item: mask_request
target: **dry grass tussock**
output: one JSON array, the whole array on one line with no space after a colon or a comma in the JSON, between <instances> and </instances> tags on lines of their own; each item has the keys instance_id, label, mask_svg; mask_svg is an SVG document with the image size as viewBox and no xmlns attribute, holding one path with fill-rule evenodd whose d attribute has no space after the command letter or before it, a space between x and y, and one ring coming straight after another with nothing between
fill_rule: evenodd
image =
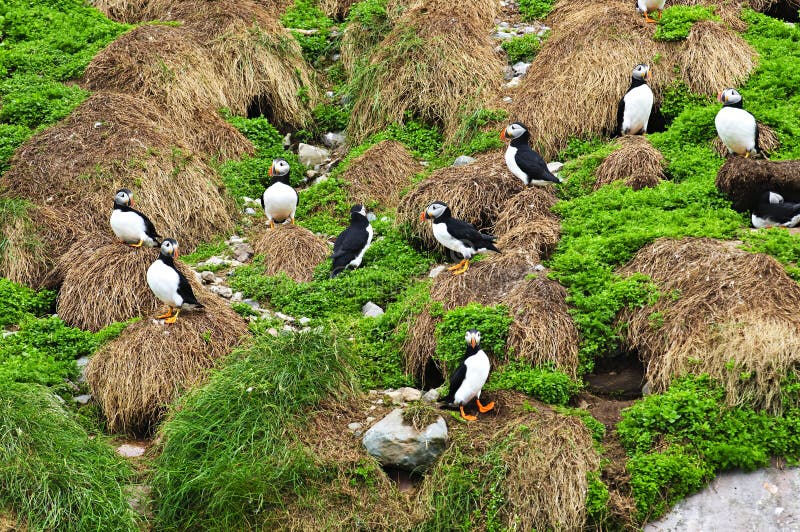
<instances>
[{"instance_id":1,"label":"dry grass tussock","mask_svg":"<svg viewBox=\"0 0 800 532\"><path fill-rule=\"evenodd\" d=\"M536 186L527 188L508 199L502 207L492 230L499 237L495 244L506 255L515 255L524 257L532 266L548 257L557 244L560 236L560 220L551 210L557 199L551 187L540 187Z\"/></svg>"},{"instance_id":2,"label":"dry grass tussock","mask_svg":"<svg viewBox=\"0 0 800 532\"><path fill-rule=\"evenodd\" d=\"M396 141L387 140L377 144L352 161L343 175L343 179L349 183L348 190L350 199L355 203L368 204L377 201L382 207L395 208L400 200L400 193L411 183L411 178L421 167L402 144Z\"/></svg>"},{"instance_id":3,"label":"dry grass tussock","mask_svg":"<svg viewBox=\"0 0 800 532\"><path fill-rule=\"evenodd\" d=\"M534 366L550 362L563 372L575 377L578 364L578 355L579 333L568 311L566 300L566 290L558 283L543 276L539 276L517 285L502 301L509 309L514 320L510 326L507 347L513 349L514 358L530 361Z\"/></svg>"},{"instance_id":4,"label":"dry grass tussock","mask_svg":"<svg viewBox=\"0 0 800 532\"><path fill-rule=\"evenodd\" d=\"M785 7L787 9L795 11L800 10L800 0L747 0L747 4L756 11L763 12L767 11L775 6Z\"/></svg>"},{"instance_id":5,"label":"dry grass tussock","mask_svg":"<svg viewBox=\"0 0 800 532\"><path fill-rule=\"evenodd\" d=\"M525 408L523 404L533 402L523 394L515 392L498 392L491 398L497 402L496 413L483 416L478 423L451 425L451 444L437 464L425 478L417 498L418 504L428 506L431 500L441 497L442 485L446 483L448 471L465 468L486 478L488 487L492 472L480 458L488 453L499 453L505 475L499 484L506 502L498 516L505 527L527 530L579 530L585 525L585 503L588 484L586 472L598 469L599 461L589 431L578 418L554 413L546 406L535 402L535 409ZM491 497L482 497L474 502L479 505Z\"/></svg>"},{"instance_id":6,"label":"dry grass tussock","mask_svg":"<svg viewBox=\"0 0 800 532\"><path fill-rule=\"evenodd\" d=\"M443 130L454 135L464 113L483 107L491 107L499 93L503 63L489 37L498 4L491 0L478 0L471 2L453 2L449 0L420 0L399 17L385 39L374 48L368 63L356 69L353 78L355 100L348 132L355 144L393 122L402 122L407 112L427 121L442 124Z\"/></svg>"},{"instance_id":7,"label":"dry grass tussock","mask_svg":"<svg viewBox=\"0 0 800 532\"><path fill-rule=\"evenodd\" d=\"M309 230L297 225L284 224L277 225L275 229L265 231L262 235L253 239L253 247L256 254L263 254L265 258L265 274L271 276L283 272L291 278L299 282L310 282L313 277L314 268L330 256L331 249L325 240L315 235Z\"/></svg>"},{"instance_id":8,"label":"dry grass tussock","mask_svg":"<svg viewBox=\"0 0 800 532\"><path fill-rule=\"evenodd\" d=\"M347 15L350 9L358 0L320 0L319 5L320 9L328 16L337 20L343 20Z\"/></svg>"},{"instance_id":9,"label":"dry grass tussock","mask_svg":"<svg viewBox=\"0 0 800 532\"><path fill-rule=\"evenodd\" d=\"M367 23L357 18L349 21L344 30L341 41L341 60L348 76L352 76L357 65L363 65L368 63L373 48L380 43L384 36L383 32L391 28L407 7L407 0L387 0L385 4L386 16L386 26L382 28L376 28L373 20ZM338 0L322 0L321 6L327 1L334 2Z\"/></svg>"},{"instance_id":10,"label":"dry grass tussock","mask_svg":"<svg viewBox=\"0 0 800 532\"><path fill-rule=\"evenodd\" d=\"M624 136L618 140L619 147L607 157L598 167L596 173L595 190L614 181L622 180L625 185L637 190L647 187L657 186L665 177L663 169L664 163L664 156L643 136Z\"/></svg>"},{"instance_id":11,"label":"dry grass tussock","mask_svg":"<svg viewBox=\"0 0 800 532\"><path fill-rule=\"evenodd\" d=\"M109 18L118 22L131 23L136 23L144 21L143 14L151 0L92 0L91 4Z\"/></svg>"},{"instance_id":12,"label":"dry grass tussock","mask_svg":"<svg viewBox=\"0 0 800 532\"><path fill-rule=\"evenodd\" d=\"M501 150L479 156L475 162L464 166L443 168L436 171L418 184L401 200L397 210L396 224L410 223L412 234L421 241L426 248L431 249L439 245L433 236L429 223L420 220L420 215L429 204L435 201L443 201L449 206L453 216L471 223L480 229L485 231L492 227L502 212L505 202L524 189L524 184L507 170Z\"/></svg>"},{"instance_id":13,"label":"dry grass tussock","mask_svg":"<svg viewBox=\"0 0 800 532\"><path fill-rule=\"evenodd\" d=\"M724 384L727 390L727 402L731 405L745 404L779 413L783 407L780 391L782 378L800 375L800 286L788 276L777 260L762 254L753 254L737 249L733 243L704 239L687 238L682 240L660 239L642 249L620 272L624 274L640 272L650 276L664 294L654 306L630 309L621 315L620 322L629 324L623 338L623 348L638 352L645 365L646 377L655 392L664 391L674 377L687 373L707 373Z\"/></svg>"},{"instance_id":14,"label":"dry grass tussock","mask_svg":"<svg viewBox=\"0 0 800 532\"><path fill-rule=\"evenodd\" d=\"M115 190L124 187L132 189L137 207L150 218L161 235L174 237L180 242L183 250L190 251L196 244L230 228L235 209L234 204L221 193L222 187L214 170L175 141L169 130L161 126L159 113L144 100L118 93L100 92L94 94L62 122L32 137L18 149L0 183L6 197L23 198L37 206L29 224L12 224L12 253L6 253L2 274L32 285L39 285L54 262L81 235L91 231L110 231L108 224ZM38 239L42 245L34 246L30 243Z\"/></svg>"},{"instance_id":15,"label":"dry grass tussock","mask_svg":"<svg viewBox=\"0 0 800 532\"><path fill-rule=\"evenodd\" d=\"M87 378L93 395L100 405L107 420L109 431L142 434L150 433L162 417L168 405L184 390L200 384L216 360L230 352L247 333L247 324L223 300L198 286L192 276L193 291L206 309L182 312L174 324L165 325L150 318L145 318L131 325L116 339L103 346L92 358L87 368Z\"/></svg>"},{"instance_id":16,"label":"dry grass tussock","mask_svg":"<svg viewBox=\"0 0 800 532\"><path fill-rule=\"evenodd\" d=\"M695 24L687 40L680 42L657 42L652 39L655 28L645 23L629 1L612 0L602 3L558 2L549 20L554 29L534 61L512 106L512 118L526 124L534 137L534 143L546 158L554 157L566 144L570 137L608 134L615 128L617 104L630 84L630 72L637 63L648 63L657 55L661 58L651 71L653 78L650 84L654 91L656 104L660 103L662 90L677 80L683 80L692 91L713 96L723 87L738 85L752 69L755 52L741 37L716 22Z\"/></svg>"},{"instance_id":17,"label":"dry grass tussock","mask_svg":"<svg viewBox=\"0 0 800 532\"><path fill-rule=\"evenodd\" d=\"M780 141L773 129L760 122L757 122L758 130L758 148L767 156L777 151L780 147ZM714 151L722 157L728 157L729 153L728 149L723 143L721 139L717 135L713 142Z\"/></svg>"},{"instance_id":18,"label":"dry grass tussock","mask_svg":"<svg viewBox=\"0 0 800 532\"><path fill-rule=\"evenodd\" d=\"M760 194L766 191L771 191L779 193L785 196L787 200L795 201L800 200L800 161L793 160L781 161L758 160L750 158L738 157L729 157L719 171L716 180L716 186L725 197L732 201L733 208L741 212L748 212L756 206Z\"/></svg>"}]
</instances>

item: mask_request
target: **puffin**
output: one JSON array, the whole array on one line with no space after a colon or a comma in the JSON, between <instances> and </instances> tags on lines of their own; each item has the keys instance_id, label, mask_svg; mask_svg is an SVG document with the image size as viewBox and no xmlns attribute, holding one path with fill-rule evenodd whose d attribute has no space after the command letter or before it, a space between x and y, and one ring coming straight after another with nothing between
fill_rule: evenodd
<instances>
[{"instance_id":1,"label":"puffin","mask_svg":"<svg viewBox=\"0 0 800 532\"><path fill-rule=\"evenodd\" d=\"M508 168L514 175L522 180L525 185L543 185L563 182L550 172L543 158L529 146L530 134L527 128L519 122L513 122L501 132L500 138L504 141L510 141L505 154L505 161Z\"/></svg>"},{"instance_id":2,"label":"puffin","mask_svg":"<svg viewBox=\"0 0 800 532\"><path fill-rule=\"evenodd\" d=\"M181 310L189 310L203 308L202 304L198 302L187 279L175 266L174 259L178 257L178 242L171 238L167 238L162 241L158 258L151 264L147 271L146 277L148 285L156 297L168 306L167 312L156 317L158 319L165 318L165 323L170 324L175 322Z\"/></svg>"},{"instance_id":3,"label":"puffin","mask_svg":"<svg viewBox=\"0 0 800 532\"><path fill-rule=\"evenodd\" d=\"M274 230L276 219L280 224L288 219L294 224L296 211L298 203L298 193L289 185L289 175L290 167L288 162L283 159L274 159L268 173L272 179L272 183L264 192L260 200L268 220L269 227Z\"/></svg>"},{"instance_id":4,"label":"puffin","mask_svg":"<svg viewBox=\"0 0 800 532\"><path fill-rule=\"evenodd\" d=\"M467 346L465 354L459 366L450 378L449 394L444 400L449 406L456 406L460 408L461 416L468 421L477 421L477 416L469 415L464 412L464 405L475 399L480 413L486 413L495 407L494 401L484 406L480 401L481 390L488 378L490 371L490 360L480 345L480 332L474 328L466 331L465 338Z\"/></svg>"},{"instance_id":5,"label":"puffin","mask_svg":"<svg viewBox=\"0 0 800 532\"><path fill-rule=\"evenodd\" d=\"M751 219L752 225L756 228L765 228L777 226L786 227L796 227L800 221L800 203L786 202L780 194L768 191L762 193L759 198L758 204L751 214Z\"/></svg>"},{"instance_id":6,"label":"puffin","mask_svg":"<svg viewBox=\"0 0 800 532\"><path fill-rule=\"evenodd\" d=\"M462 274L468 269L470 258L476 254L488 251L501 252L494 245L495 236L481 233L470 223L452 217L449 207L441 201L434 201L420 215L420 221L431 220L433 234L437 241L445 247L460 254L464 258L461 262L447 269L455 275Z\"/></svg>"},{"instance_id":7,"label":"puffin","mask_svg":"<svg viewBox=\"0 0 800 532\"><path fill-rule=\"evenodd\" d=\"M652 18L648 15L654 11L658 11L660 20L665 4L665 0L637 0L637 11L644 14L645 21L648 23L655 23L658 21Z\"/></svg>"},{"instance_id":8,"label":"puffin","mask_svg":"<svg viewBox=\"0 0 800 532\"><path fill-rule=\"evenodd\" d=\"M618 104L616 133L620 135L646 134L650 115L652 110L654 99L653 93L647 82L651 77L650 66L643 64L637 64L632 71L630 87Z\"/></svg>"},{"instance_id":9,"label":"puffin","mask_svg":"<svg viewBox=\"0 0 800 532\"><path fill-rule=\"evenodd\" d=\"M358 268L363 258L364 254L370 246L374 235L373 229L367 218L367 213L365 207L359 203L351 207L350 212L351 218L350 225L341 233L337 237L334 244L332 258L332 266L330 278L334 278L349 267Z\"/></svg>"},{"instance_id":10,"label":"puffin","mask_svg":"<svg viewBox=\"0 0 800 532\"><path fill-rule=\"evenodd\" d=\"M161 238L158 234L153 224L144 214L133 208L133 192L126 187L117 191L114 198L114 205L110 219L110 224L114 233L121 243L134 247L140 247L144 244L148 247L159 247L161 243Z\"/></svg>"},{"instance_id":11,"label":"puffin","mask_svg":"<svg viewBox=\"0 0 800 532\"><path fill-rule=\"evenodd\" d=\"M759 133L757 124L753 115L743 109L743 100L741 95L736 89L727 88L720 93L718 99L723 105L715 117L715 125L719 137L728 149L729 154L742 155L746 158L759 153L758 139Z\"/></svg>"}]
</instances>

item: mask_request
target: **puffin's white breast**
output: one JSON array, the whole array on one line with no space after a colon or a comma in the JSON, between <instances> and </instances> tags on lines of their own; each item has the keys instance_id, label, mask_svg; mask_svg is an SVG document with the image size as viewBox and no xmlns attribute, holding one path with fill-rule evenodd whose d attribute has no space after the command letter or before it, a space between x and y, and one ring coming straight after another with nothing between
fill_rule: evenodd
<instances>
[{"instance_id":1,"label":"puffin's white breast","mask_svg":"<svg viewBox=\"0 0 800 532\"><path fill-rule=\"evenodd\" d=\"M651 88L647 84L643 84L628 91L624 97L625 104L623 118L622 129L632 134L638 134L646 129L653 104L654 98Z\"/></svg>"},{"instance_id":2,"label":"puffin's white breast","mask_svg":"<svg viewBox=\"0 0 800 532\"><path fill-rule=\"evenodd\" d=\"M663 10L666 0L638 0L638 5L639 11L645 12L643 11L651 12L657 10Z\"/></svg>"},{"instance_id":3,"label":"puffin's white breast","mask_svg":"<svg viewBox=\"0 0 800 532\"><path fill-rule=\"evenodd\" d=\"M117 238L127 243L136 243L141 240L147 240L146 229L144 221L137 213L130 211L124 211L117 209L113 209L110 219L110 225Z\"/></svg>"},{"instance_id":4,"label":"puffin's white breast","mask_svg":"<svg viewBox=\"0 0 800 532\"><path fill-rule=\"evenodd\" d=\"M459 253L465 258L471 258L474 253L472 249L466 247L462 241L454 237L448 233L446 224L444 222L434 223L432 225L433 234L437 241L441 243L445 247Z\"/></svg>"},{"instance_id":5,"label":"puffin's white breast","mask_svg":"<svg viewBox=\"0 0 800 532\"><path fill-rule=\"evenodd\" d=\"M163 302L173 307L178 308L183 304L183 298L178 294L179 276L177 271L158 259L149 266L146 277L148 285L156 297Z\"/></svg>"},{"instance_id":6,"label":"puffin's white breast","mask_svg":"<svg viewBox=\"0 0 800 532\"><path fill-rule=\"evenodd\" d=\"M480 397L482 387L488 378L490 370L490 361L484 351L480 350L474 355L467 358L465 362L467 369L466 375L461 385L454 395L454 401L456 405L463 405L470 401L476 397Z\"/></svg>"},{"instance_id":7,"label":"puffin's white breast","mask_svg":"<svg viewBox=\"0 0 800 532\"><path fill-rule=\"evenodd\" d=\"M355 268L359 267L362 261L364 255L367 250L370 246L373 238L374 232L372 226L368 225L366 228L368 235L367 241L365 245L355 258L348 265Z\"/></svg>"},{"instance_id":8,"label":"puffin's white breast","mask_svg":"<svg viewBox=\"0 0 800 532\"><path fill-rule=\"evenodd\" d=\"M528 184L528 177L526 173L519 167L515 159L517 148L509 145L505 153L505 161L508 167L512 174L521 179L523 183Z\"/></svg>"},{"instance_id":9,"label":"puffin's white breast","mask_svg":"<svg viewBox=\"0 0 800 532\"><path fill-rule=\"evenodd\" d=\"M715 118L715 125L719 136L722 141L731 152L741 155L746 153L755 151L755 141L756 121L752 114L742 109L731 107L723 107L717 114Z\"/></svg>"},{"instance_id":10,"label":"puffin's white breast","mask_svg":"<svg viewBox=\"0 0 800 532\"><path fill-rule=\"evenodd\" d=\"M263 201L265 213L268 217L273 219L282 220L292 217L297 207L297 203L298 197L296 191L291 187L283 183L278 182L273 184L265 190L263 197Z\"/></svg>"}]
</instances>

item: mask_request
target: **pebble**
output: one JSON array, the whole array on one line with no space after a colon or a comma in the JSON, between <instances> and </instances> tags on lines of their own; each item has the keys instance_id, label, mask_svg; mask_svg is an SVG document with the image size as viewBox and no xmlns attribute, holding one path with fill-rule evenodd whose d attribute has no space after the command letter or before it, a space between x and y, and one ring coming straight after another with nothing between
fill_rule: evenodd
<instances>
[{"instance_id":1,"label":"pebble","mask_svg":"<svg viewBox=\"0 0 800 532\"><path fill-rule=\"evenodd\" d=\"M86 404L91 400L92 396L91 394L85 394L74 397L74 401L80 404L86 405L84 404Z\"/></svg>"},{"instance_id":2,"label":"pebble","mask_svg":"<svg viewBox=\"0 0 800 532\"><path fill-rule=\"evenodd\" d=\"M518 88L521 84L521 79L520 77L516 77L504 85L506 88L513 89Z\"/></svg>"},{"instance_id":3,"label":"pebble","mask_svg":"<svg viewBox=\"0 0 800 532\"><path fill-rule=\"evenodd\" d=\"M344 144L346 140L346 136L341 132L327 132L322 137L322 141L325 146L331 148L335 148L340 146Z\"/></svg>"},{"instance_id":4,"label":"pebble","mask_svg":"<svg viewBox=\"0 0 800 532\"><path fill-rule=\"evenodd\" d=\"M214 282L216 278L216 275L211 271L204 271L200 273L201 280L205 283L209 284Z\"/></svg>"},{"instance_id":5,"label":"pebble","mask_svg":"<svg viewBox=\"0 0 800 532\"><path fill-rule=\"evenodd\" d=\"M361 423L356 422L352 422L347 425L347 428L352 431L357 431L361 429L363 427Z\"/></svg>"},{"instance_id":6,"label":"pebble","mask_svg":"<svg viewBox=\"0 0 800 532\"><path fill-rule=\"evenodd\" d=\"M243 297L243 293L239 291L236 292L235 291L231 297L231 301L234 302L241 302Z\"/></svg>"},{"instance_id":7,"label":"pebble","mask_svg":"<svg viewBox=\"0 0 800 532\"><path fill-rule=\"evenodd\" d=\"M507 96L506 96L502 98L503 102L508 103L512 103L513 99L511 97Z\"/></svg>"},{"instance_id":8,"label":"pebble","mask_svg":"<svg viewBox=\"0 0 800 532\"><path fill-rule=\"evenodd\" d=\"M295 321L295 318L284 314L280 312L275 312L275 316L279 319L283 321L291 322Z\"/></svg>"},{"instance_id":9,"label":"pebble","mask_svg":"<svg viewBox=\"0 0 800 532\"><path fill-rule=\"evenodd\" d=\"M228 243L232 245L244 242L243 238L236 235L233 235L229 238Z\"/></svg>"},{"instance_id":10,"label":"pebble","mask_svg":"<svg viewBox=\"0 0 800 532\"><path fill-rule=\"evenodd\" d=\"M298 321L300 325L304 326L309 324L311 321L311 319L307 317L301 317Z\"/></svg>"},{"instance_id":11,"label":"pebble","mask_svg":"<svg viewBox=\"0 0 800 532\"><path fill-rule=\"evenodd\" d=\"M137 445L123 444L116 449L117 454L124 457L129 458L138 457L142 456L145 452L145 448Z\"/></svg>"},{"instance_id":12,"label":"pebble","mask_svg":"<svg viewBox=\"0 0 800 532\"><path fill-rule=\"evenodd\" d=\"M365 418L367 423L371 423L377 419L373 416L369 416Z\"/></svg>"},{"instance_id":13,"label":"pebble","mask_svg":"<svg viewBox=\"0 0 800 532\"><path fill-rule=\"evenodd\" d=\"M251 216L256 214L256 212L253 208L249 207L247 207L244 212L245 212L246 215L250 215Z\"/></svg>"},{"instance_id":14,"label":"pebble","mask_svg":"<svg viewBox=\"0 0 800 532\"><path fill-rule=\"evenodd\" d=\"M545 270L545 266L541 264L536 264L533 269L536 271L541 271Z\"/></svg>"},{"instance_id":15,"label":"pebble","mask_svg":"<svg viewBox=\"0 0 800 532\"><path fill-rule=\"evenodd\" d=\"M254 250L252 246L248 243L244 242L237 242L233 247L233 254L236 261L243 263L250 259L254 254Z\"/></svg>"},{"instance_id":16,"label":"pebble","mask_svg":"<svg viewBox=\"0 0 800 532\"><path fill-rule=\"evenodd\" d=\"M513 67L508 65L504 67L504 69L503 76L506 81L509 81L515 77L515 72Z\"/></svg>"},{"instance_id":17,"label":"pebble","mask_svg":"<svg viewBox=\"0 0 800 532\"><path fill-rule=\"evenodd\" d=\"M425 402L429 403L433 403L437 401L439 396L439 394L438 389L430 389L422 396L422 400Z\"/></svg>"},{"instance_id":18,"label":"pebble","mask_svg":"<svg viewBox=\"0 0 800 532\"><path fill-rule=\"evenodd\" d=\"M476 159L472 157L464 155L461 155L456 158L452 165L454 167L458 167L466 165L476 161Z\"/></svg>"},{"instance_id":19,"label":"pebble","mask_svg":"<svg viewBox=\"0 0 800 532\"><path fill-rule=\"evenodd\" d=\"M516 76L525 76L531 64L532 63L523 62L522 61L515 63L512 67L513 71Z\"/></svg>"},{"instance_id":20,"label":"pebble","mask_svg":"<svg viewBox=\"0 0 800 532\"><path fill-rule=\"evenodd\" d=\"M278 333L277 329L273 328L269 328L267 331L267 333L275 337L279 336L278 335Z\"/></svg>"},{"instance_id":21,"label":"pebble","mask_svg":"<svg viewBox=\"0 0 800 532\"><path fill-rule=\"evenodd\" d=\"M385 311L381 307L370 301L369 301L361 308L363 316L368 317L377 317L383 315Z\"/></svg>"},{"instance_id":22,"label":"pebble","mask_svg":"<svg viewBox=\"0 0 800 532\"><path fill-rule=\"evenodd\" d=\"M233 291L230 287L217 285L213 285L210 289L213 293L215 293L224 298L229 299L233 296Z\"/></svg>"}]
</instances>

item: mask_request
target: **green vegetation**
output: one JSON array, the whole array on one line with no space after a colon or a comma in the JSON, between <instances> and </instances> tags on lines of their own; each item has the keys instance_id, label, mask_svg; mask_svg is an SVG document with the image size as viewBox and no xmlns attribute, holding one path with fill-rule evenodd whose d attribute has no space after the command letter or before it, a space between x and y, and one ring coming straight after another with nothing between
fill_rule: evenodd
<instances>
[{"instance_id":1,"label":"green vegetation","mask_svg":"<svg viewBox=\"0 0 800 532\"><path fill-rule=\"evenodd\" d=\"M710 103L710 99L706 97L692 93L687 86L682 80L677 80L665 88L662 93L662 101L659 110L664 117L666 121L670 122L689 106L696 106Z\"/></svg>"},{"instance_id":2,"label":"green vegetation","mask_svg":"<svg viewBox=\"0 0 800 532\"><path fill-rule=\"evenodd\" d=\"M454 137L455 143L447 147L443 157L465 154L469 155L503 147L504 145L499 136L498 130L494 128L484 131L488 127L508 119L508 112L501 109L479 109L465 117Z\"/></svg>"},{"instance_id":3,"label":"green vegetation","mask_svg":"<svg viewBox=\"0 0 800 532\"><path fill-rule=\"evenodd\" d=\"M608 503L610 496L607 486L603 483L598 472L594 471L590 471L587 475L588 481L588 487L586 499L586 503L587 517L590 524L596 525L598 530L610 529L602 526L609 519Z\"/></svg>"},{"instance_id":4,"label":"green vegetation","mask_svg":"<svg viewBox=\"0 0 800 532\"><path fill-rule=\"evenodd\" d=\"M519 10L523 20L527 21L544 20L549 14L553 8L554 0L519 0Z\"/></svg>"},{"instance_id":5,"label":"green vegetation","mask_svg":"<svg viewBox=\"0 0 800 532\"><path fill-rule=\"evenodd\" d=\"M661 41L679 41L687 38L693 24L702 20L713 20L720 21L719 17L714 14L714 7L694 6L682 6L678 5L669 7L663 11L654 35L654 40Z\"/></svg>"},{"instance_id":6,"label":"green vegetation","mask_svg":"<svg viewBox=\"0 0 800 532\"><path fill-rule=\"evenodd\" d=\"M605 426L599 421L592 416L590 412L581 408L555 407L554 410L565 415L571 415L579 418L590 431L593 439L596 444L601 444L606 432Z\"/></svg>"},{"instance_id":7,"label":"green vegetation","mask_svg":"<svg viewBox=\"0 0 800 532\"><path fill-rule=\"evenodd\" d=\"M800 409L794 408L779 417L757 412L748 407L729 408L725 406L725 390L707 376L685 378L677 381L663 394L649 396L623 411L623 418L618 427L618 435L630 458L628 469L631 475L631 484L640 517L658 517L676 501L699 488L718 471L734 468L749 470L770 465L770 457L784 457L795 464L800 457Z\"/></svg>"},{"instance_id":8,"label":"green vegetation","mask_svg":"<svg viewBox=\"0 0 800 532\"><path fill-rule=\"evenodd\" d=\"M465 334L469 329L477 329L481 335L481 345L484 350L498 358L505 352L505 346L509 327L513 320L510 315L507 308L503 306L486 307L476 303L471 303L465 306L456 308L445 313L441 322L437 324L435 333L436 341L436 348L435 357L438 362L448 368L450 374L455 371L464 355L466 349Z\"/></svg>"},{"instance_id":9,"label":"green vegetation","mask_svg":"<svg viewBox=\"0 0 800 532\"><path fill-rule=\"evenodd\" d=\"M326 16L324 12L318 8L314 0L295 0L294 4L287 9L281 17L281 23L287 28L299 30L316 30L316 33L306 34L296 31L292 32L298 42L307 61L313 64L318 64L337 44L332 39L333 20Z\"/></svg>"},{"instance_id":10,"label":"green vegetation","mask_svg":"<svg viewBox=\"0 0 800 532\"><path fill-rule=\"evenodd\" d=\"M547 366L537 367L532 367L526 361L516 361L508 364L499 370L493 371L484 389L490 391L505 389L517 390L533 397L545 403L556 405L566 405L571 398L579 391L580 386L566 374Z\"/></svg>"},{"instance_id":11,"label":"green vegetation","mask_svg":"<svg viewBox=\"0 0 800 532\"><path fill-rule=\"evenodd\" d=\"M795 280L800 281L800 269L797 264L800 259L800 236L790 233L784 229L775 228L775 229L753 231L749 230L743 230L738 237L744 242L743 249L754 253L764 253L772 256L784 265L786 272Z\"/></svg>"},{"instance_id":12,"label":"green vegetation","mask_svg":"<svg viewBox=\"0 0 800 532\"><path fill-rule=\"evenodd\" d=\"M4 327L18 323L27 317L40 316L54 306L55 292L48 290L42 290L38 292L27 287L0 277L0 327Z\"/></svg>"},{"instance_id":13,"label":"green vegetation","mask_svg":"<svg viewBox=\"0 0 800 532\"><path fill-rule=\"evenodd\" d=\"M347 24L357 24L365 28L369 28L370 33L382 36L388 33L391 29L391 24L387 7L387 0L363 0L354 4L351 8L347 16Z\"/></svg>"},{"instance_id":14,"label":"green vegetation","mask_svg":"<svg viewBox=\"0 0 800 532\"><path fill-rule=\"evenodd\" d=\"M299 427L307 418L308 413L326 397L334 395L343 400L350 392L354 377L351 370L351 355L334 331L258 337L252 347L234 352L221 369L212 373L207 385L186 395L163 427L164 442L162 455L157 459L153 485L157 500L156 523L160 529L243 529L258 523L259 513L282 507L303 490L305 496L312 496L306 488L336 472L323 471L310 451L302 445L292 427Z\"/></svg>"},{"instance_id":15,"label":"green vegetation","mask_svg":"<svg viewBox=\"0 0 800 532\"><path fill-rule=\"evenodd\" d=\"M542 44L542 38L534 33L529 33L525 35L504 40L501 45L502 49L507 53L509 63L513 64L520 61L531 62L539 52Z\"/></svg>"},{"instance_id":16,"label":"green vegetation","mask_svg":"<svg viewBox=\"0 0 800 532\"><path fill-rule=\"evenodd\" d=\"M59 399L48 390L38 385L4 383L0 388L0 508L9 508L33 530L56 530L72 531L103 530L140 531L137 520L127 501L122 487L131 481L131 470L101 438L90 439L85 430L66 412Z\"/></svg>"},{"instance_id":17,"label":"green vegetation","mask_svg":"<svg viewBox=\"0 0 800 532\"><path fill-rule=\"evenodd\" d=\"M214 256L224 255L229 252L229 248L222 236L215 241L207 243L201 243L197 245L194 252L185 255L181 255L181 261L193 265L206 260Z\"/></svg>"}]
</instances>

